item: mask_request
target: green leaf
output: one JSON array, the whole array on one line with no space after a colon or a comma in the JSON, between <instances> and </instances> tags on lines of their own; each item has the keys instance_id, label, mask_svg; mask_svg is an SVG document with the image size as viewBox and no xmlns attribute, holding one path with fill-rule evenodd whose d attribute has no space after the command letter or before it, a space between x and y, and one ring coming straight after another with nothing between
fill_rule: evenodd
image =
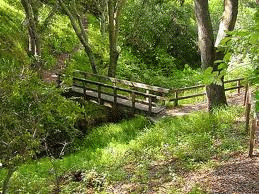
<instances>
[{"instance_id":1,"label":"green leaf","mask_svg":"<svg viewBox=\"0 0 259 194\"><path fill-rule=\"evenodd\" d=\"M224 59L225 62L229 62L232 55L232 53L228 52L230 53L225 54Z\"/></svg>"},{"instance_id":2,"label":"green leaf","mask_svg":"<svg viewBox=\"0 0 259 194\"><path fill-rule=\"evenodd\" d=\"M213 69L212 67L208 67L204 72L204 74L208 74L207 75L212 73Z\"/></svg>"},{"instance_id":3,"label":"green leaf","mask_svg":"<svg viewBox=\"0 0 259 194\"><path fill-rule=\"evenodd\" d=\"M223 46L227 44L229 40L230 42L231 38L232 37L228 37L224 38L223 40L221 40L220 44Z\"/></svg>"},{"instance_id":4,"label":"green leaf","mask_svg":"<svg viewBox=\"0 0 259 194\"><path fill-rule=\"evenodd\" d=\"M219 70L227 69L227 67L228 67L226 63L221 63L218 67Z\"/></svg>"},{"instance_id":5,"label":"green leaf","mask_svg":"<svg viewBox=\"0 0 259 194\"><path fill-rule=\"evenodd\" d=\"M228 75L227 74L227 70L225 69L223 70L221 70L220 73L220 77Z\"/></svg>"},{"instance_id":6,"label":"green leaf","mask_svg":"<svg viewBox=\"0 0 259 194\"><path fill-rule=\"evenodd\" d=\"M214 64L220 63L224 63L224 61L222 60L217 60L213 62L215 63Z\"/></svg>"}]
</instances>

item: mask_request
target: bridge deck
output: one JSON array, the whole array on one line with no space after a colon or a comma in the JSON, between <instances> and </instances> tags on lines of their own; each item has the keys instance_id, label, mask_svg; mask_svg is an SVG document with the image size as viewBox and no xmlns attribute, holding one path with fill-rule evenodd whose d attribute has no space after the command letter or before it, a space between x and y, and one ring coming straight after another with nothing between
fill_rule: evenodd
<instances>
[{"instance_id":1,"label":"bridge deck","mask_svg":"<svg viewBox=\"0 0 259 194\"><path fill-rule=\"evenodd\" d=\"M117 99L117 104L126 107L132 107L132 103L130 100L122 98L118 96ZM149 105L147 104L145 104L137 102L135 104L135 109L146 112L149 112ZM94 91L88 90L86 90L86 96L94 100L98 100L98 93ZM114 98L112 95L102 94L101 95L101 99L105 102L112 103L114 102ZM164 110L166 108L164 107L156 106L152 106L151 112L152 114L156 114ZM85 95L83 93L84 93L83 89L79 87L72 86L72 91L81 95Z\"/></svg>"}]
</instances>

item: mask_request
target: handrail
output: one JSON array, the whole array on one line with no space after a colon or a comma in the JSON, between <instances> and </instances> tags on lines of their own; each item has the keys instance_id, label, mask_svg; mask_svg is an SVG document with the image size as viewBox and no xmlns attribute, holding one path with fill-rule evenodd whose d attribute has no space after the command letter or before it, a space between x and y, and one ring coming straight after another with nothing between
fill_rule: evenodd
<instances>
[{"instance_id":1,"label":"handrail","mask_svg":"<svg viewBox=\"0 0 259 194\"><path fill-rule=\"evenodd\" d=\"M134 90L127 89L116 86L113 86L99 82L94 81L81 78L78 78L74 77L73 80L75 80L88 83L93 84L99 86L97 85L103 86L107 88L112 88L112 89L116 88L118 90L130 93L133 92L136 94L141 95L145 97L150 97L158 99L156 98L159 97L159 96L151 94L141 92ZM83 85L82 87L84 87Z\"/></svg>"},{"instance_id":2,"label":"handrail","mask_svg":"<svg viewBox=\"0 0 259 194\"><path fill-rule=\"evenodd\" d=\"M207 86L205 84L201 84L201 85L192 86L180 88L175 89L173 88L170 90L173 92L177 91L181 91L193 89L201 88ZM245 79L243 78L236 78L238 79L227 80L223 82L224 84L227 83L241 81Z\"/></svg>"},{"instance_id":3,"label":"handrail","mask_svg":"<svg viewBox=\"0 0 259 194\"><path fill-rule=\"evenodd\" d=\"M105 79L110 81L114 83L121 83L132 87L144 89L149 90L151 90L155 92L164 93L169 93L169 89L156 86L152 86L147 84L136 82L125 80L115 78L99 75L86 72L78 70L75 70L75 73L79 73L84 75L89 76L89 75Z\"/></svg>"},{"instance_id":4,"label":"handrail","mask_svg":"<svg viewBox=\"0 0 259 194\"><path fill-rule=\"evenodd\" d=\"M192 86L188 87L173 89L169 90L172 92L170 93L174 93L175 97L170 99L170 101L174 101L174 105L176 106L178 105L178 101L184 99L192 98L200 96L206 95L206 92L202 93L195 94L186 96L179 96L180 93L185 91L187 90L191 90L206 87L206 85L204 84L202 85ZM222 83L226 84L225 83L237 82L237 86L228 88L225 88L225 92L226 91L237 89L238 93L240 93L240 89L244 87L244 86L241 85L241 81L245 79L243 78L235 78L237 79L227 80Z\"/></svg>"},{"instance_id":5,"label":"handrail","mask_svg":"<svg viewBox=\"0 0 259 194\"><path fill-rule=\"evenodd\" d=\"M255 94L248 86L248 93L246 101L246 131L248 132L250 125L250 133L249 150L249 157L252 157L253 155L253 151L254 147L255 139L258 138L259 126L259 114L256 109L256 103ZM250 120L250 116L251 118L251 123Z\"/></svg>"}]
</instances>

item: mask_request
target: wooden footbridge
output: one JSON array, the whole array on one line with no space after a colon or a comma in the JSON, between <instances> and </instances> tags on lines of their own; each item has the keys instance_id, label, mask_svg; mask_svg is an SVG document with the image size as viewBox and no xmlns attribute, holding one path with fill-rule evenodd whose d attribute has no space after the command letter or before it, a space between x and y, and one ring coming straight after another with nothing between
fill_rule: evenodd
<instances>
[{"instance_id":1,"label":"wooden footbridge","mask_svg":"<svg viewBox=\"0 0 259 194\"><path fill-rule=\"evenodd\" d=\"M72 77L72 86L70 87L70 91L73 95L78 96L82 96L86 99L95 101L103 105L107 105L112 107L116 110L120 106L129 108L133 114L137 111L143 112L149 115L153 114L157 114L165 109L165 101L174 101L175 105L178 105L178 101L181 100L205 95L205 85L201 85L183 88L175 89L171 89L154 86L142 83L135 82L103 76L98 75L76 70ZM237 79L225 81L225 83L229 83L236 82L236 85L225 89L226 91L228 90L237 89L239 93L241 88L243 87L240 82L244 79L240 78ZM204 88L202 92L184 96L184 92L188 90L200 89ZM65 75L59 75L58 83L59 87L63 80Z\"/></svg>"},{"instance_id":2,"label":"wooden footbridge","mask_svg":"<svg viewBox=\"0 0 259 194\"><path fill-rule=\"evenodd\" d=\"M83 96L87 99L93 100L101 104L110 105L114 108L121 106L125 107L130 108L133 115L137 111L141 111L146 113L150 115L159 113L166 108L163 105L158 103L158 101L163 101L165 94L169 94L169 89L164 88L140 83L103 76L98 75L80 71L76 70L72 79L74 80L70 89L73 94ZM61 83L63 77L61 76L58 82Z\"/></svg>"}]
</instances>

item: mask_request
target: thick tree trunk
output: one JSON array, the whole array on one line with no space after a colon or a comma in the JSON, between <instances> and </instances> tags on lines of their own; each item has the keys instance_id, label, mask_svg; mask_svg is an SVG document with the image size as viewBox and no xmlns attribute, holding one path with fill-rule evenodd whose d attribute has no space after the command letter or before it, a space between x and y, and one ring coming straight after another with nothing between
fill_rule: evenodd
<instances>
[{"instance_id":1,"label":"thick tree trunk","mask_svg":"<svg viewBox=\"0 0 259 194\"><path fill-rule=\"evenodd\" d=\"M208 101L208 110L211 111L215 108L218 107L222 106L226 106L227 104L227 102L225 92L224 85L211 84L207 86L206 85L206 89Z\"/></svg>"},{"instance_id":2,"label":"thick tree trunk","mask_svg":"<svg viewBox=\"0 0 259 194\"><path fill-rule=\"evenodd\" d=\"M208 68L208 67L212 67L214 71L218 71L217 66L214 62L216 57L216 53L214 45L214 39L213 34L212 25L208 8L208 0L196 0L195 3L196 19L197 17L198 28L199 46L201 54L201 65L204 70ZM226 98L224 89L224 85L220 86L221 85L211 84L207 86L206 85L206 89L208 101L208 107L209 111L218 106L224 105L228 104L226 102Z\"/></svg>"},{"instance_id":3,"label":"thick tree trunk","mask_svg":"<svg viewBox=\"0 0 259 194\"><path fill-rule=\"evenodd\" d=\"M195 8L197 21L198 27L198 34L199 46L201 54L201 65L202 69L205 69L209 67L213 67L214 65L215 55L214 40L212 26L209 12L208 7L208 0L196 0L195 3Z\"/></svg>"},{"instance_id":4,"label":"thick tree trunk","mask_svg":"<svg viewBox=\"0 0 259 194\"><path fill-rule=\"evenodd\" d=\"M89 59L92 69L93 73L97 74L98 73L97 68L95 61L95 58L91 48L88 42L87 36L83 28L83 26L80 20L78 20L80 29L79 29L77 25L77 21L72 14L65 4L64 4L62 0L59 0L59 2L62 8L68 16L70 20L74 30L80 41L83 45L85 49L86 54L88 55ZM76 10L76 8L73 9Z\"/></svg>"},{"instance_id":5,"label":"thick tree trunk","mask_svg":"<svg viewBox=\"0 0 259 194\"><path fill-rule=\"evenodd\" d=\"M224 0L224 10L223 17L220 24L218 33L215 45L216 49L219 45L221 40L225 38L227 36L226 32L228 31L232 31L234 28L236 22L238 11L238 0ZM207 93L209 100L209 110L222 105L227 105L227 102L224 87L224 77L222 77L221 82L222 80L222 85L220 85L212 84L207 87ZM216 60L223 60L224 56L224 52L221 50L216 53ZM214 70L216 71L218 70L217 65L215 65Z\"/></svg>"}]
</instances>

